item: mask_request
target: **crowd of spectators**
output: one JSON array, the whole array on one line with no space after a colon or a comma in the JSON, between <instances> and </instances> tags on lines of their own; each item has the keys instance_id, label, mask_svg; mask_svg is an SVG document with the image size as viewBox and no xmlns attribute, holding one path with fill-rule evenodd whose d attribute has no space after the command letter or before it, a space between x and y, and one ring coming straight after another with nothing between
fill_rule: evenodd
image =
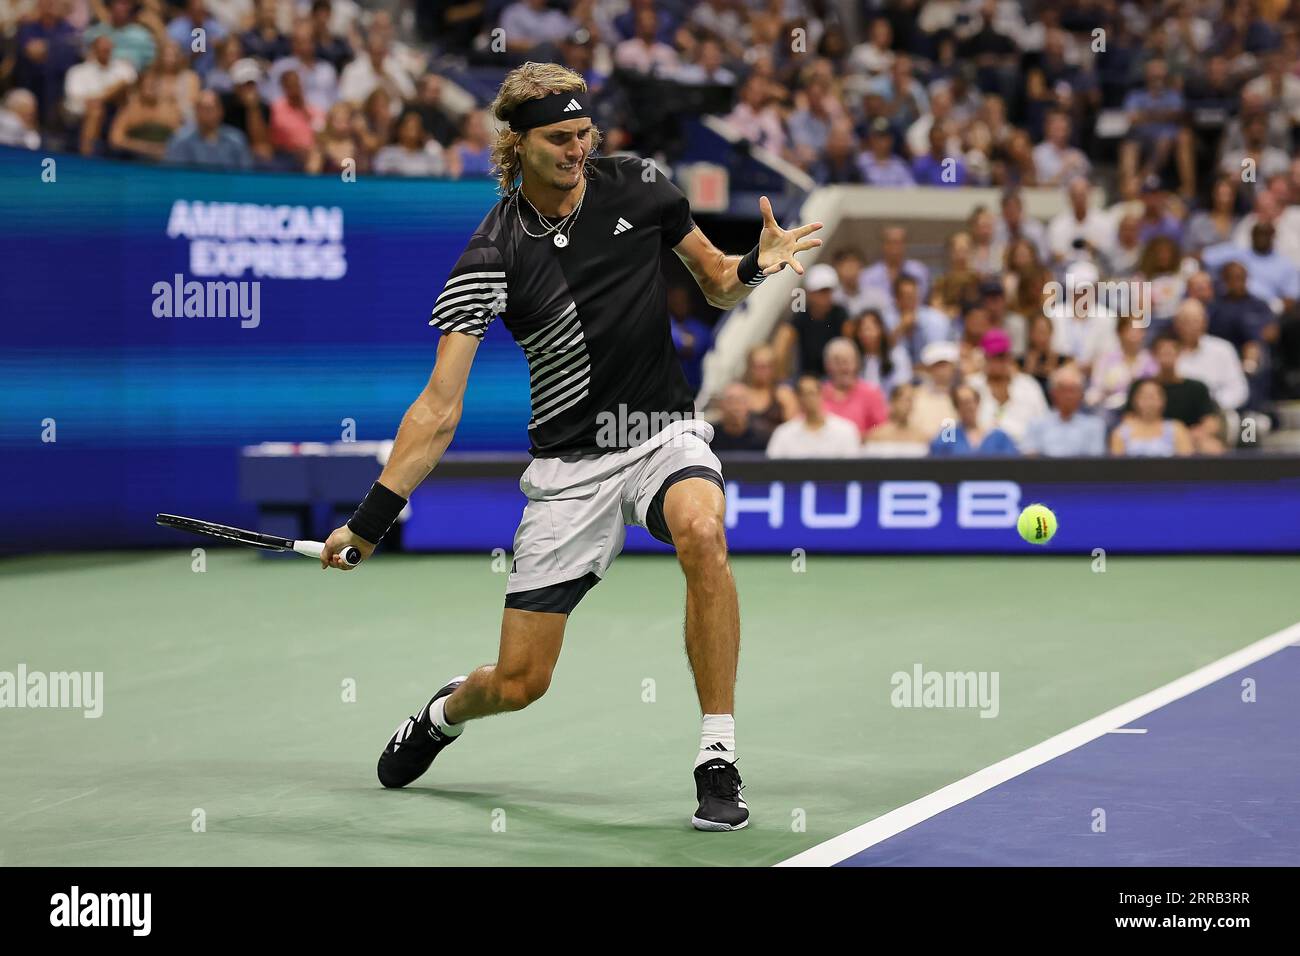
<instances>
[{"instance_id":1,"label":"crowd of spectators","mask_svg":"<svg viewBox=\"0 0 1300 956\"><path fill-rule=\"evenodd\" d=\"M487 175L485 105L443 81L450 66L505 70L524 59L556 59L585 75L609 149L662 154L665 129L634 91L643 81L726 91L724 117L742 137L808 172L816 181L891 186L1056 186L1088 174L1104 138L1117 159L1119 197L1134 200L1146 176L1163 176L1187 203L1199 198L1215 173L1239 174L1243 159L1257 164L1259 182L1288 168L1300 106L1300 21L1296 0L1082 0L1066 8L1039 0L464 0L0 0L0 91L10 92L0 116L0 142L129 157L330 172L346 150L358 170L440 176ZM215 93L201 110L200 92Z\"/></svg>"},{"instance_id":2,"label":"crowd of spectators","mask_svg":"<svg viewBox=\"0 0 1300 956\"><path fill-rule=\"evenodd\" d=\"M750 351L744 376L722 392L709 413L717 421L715 446L727 451L765 451L772 457L1027 455L1047 456L1216 454L1255 441L1269 426L1269 413L1298 368L1300 264L1275 249L1276 220L1300 216L1300 164L1298 159L1263 190L1245 234L1234 223L1225 240L1191 253L1181 217L1171 217L1172 229L1152 233L1133 265L1120 267L1108 253L1127 220L1166 222L1162 195L1153 190L1140 205L1066 210L1092 238L1067 248L1062 262L1040 256L1015 193L1004 194L1000 216L980 207L947 243L948 262L937 274L909 255L906 227L892 225L881 232L882 257L871 265L851 246L808 269L788 314L767 342ZM1055 220L1036 232L1046 237L1063 231Z\"/></svg>"},{"instance_id":3,"label":"crowd of spectators","mask_svg":"<svg viewBox=\"0 0 1300 956\"><path fill-rule=\"evenodd\" d=\"M1241 443L1240 421L1300 392L1300 158L1300 0L1080 0L1065 7L1042 0L218 0L0 0L0 144L208 167L455 177L489 175L493 126L482 102L448 79L456 70L504 72L525 59L558 60L586 77L607 150L673 157L672 131L683 103L713 112L753 147L804 171L814 181L894 188L1000 186L1001 202L977 209L948 239L943 265L910 248L903 226L884 229L876 262L843 246L805 276L806 301L750 359L745 379L716 397L720 441L779 454L845 440L847 420L866 454L1217 452ZM674 291L669 302L673 336L690 382L698 388L713 330L691 314L691 297ZM1026 214L1022 188L1060 188L1067 208L1046 223ZM1117 307L1101 290L1128 282L1146 298ZM723 93L684 101L672 89Z\"/></svg>"},{"instance_id":4,"label":"crowd of spectators","mask_svg":"<svg viewBox=\"0 0 1300 956\"><path fill-rule=\"evenodd\" d=\"M0 0L0 89L6 90L0 110L0 144L209 168L459 177L489 175L490 125L480 105L450 89L430 63L428 45L404 41L388 6L364 8L352 0L157 0Z\"/></svg>"}]
</instances>

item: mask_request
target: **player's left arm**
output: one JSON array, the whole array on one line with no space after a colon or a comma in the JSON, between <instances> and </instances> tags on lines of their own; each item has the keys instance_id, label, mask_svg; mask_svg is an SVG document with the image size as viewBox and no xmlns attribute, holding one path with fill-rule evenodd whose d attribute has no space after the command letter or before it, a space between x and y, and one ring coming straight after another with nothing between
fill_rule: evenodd
<instances>
[{"instance_id":1,"label":"player's left arm","mask_svg":"<svg viewBox=\"0 0 1300 956\"><path fill-rule=\"evenodd\" d=\"M722 309L730 309L744 299L757 285L746 283L740 273L744 256L728 256L716 247L697 225L673 249L695 278L710 305ZM805 267L796 259L796 254L822 245L821 238L805 238L824 226L820 221L785 230L775 221L768 197L762 195L759 202L764 222L757 247L757 272L770 277L788 264L801 276Z\"/></svg>"}]
</instances>

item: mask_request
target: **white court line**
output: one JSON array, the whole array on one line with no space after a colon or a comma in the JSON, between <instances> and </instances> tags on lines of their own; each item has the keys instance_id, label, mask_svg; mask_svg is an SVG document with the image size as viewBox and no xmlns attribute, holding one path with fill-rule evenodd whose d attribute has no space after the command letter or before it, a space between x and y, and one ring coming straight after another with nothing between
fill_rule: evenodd
<instances>
[{"instance_id":1,"label":"white court line","mask_svg":"<svg viewBox=\"0 0 1300 956\"><path fill-rule=\"evenodd\" d=\"M1126 728L1117 728L1107 731L1107 733L1120 734L1146 734L1148 729Z\"/></svg>"},{"instance_id":2,"label":"white court line","mask_svg":"<svg viewBox=\"0 0 1300 956\"><path fill-rule=\"evenodd\" d=\"M1300 639L1299 622L1280 631L1025 750L781 862L776 866L831 866L1038 766L1058 757L1279 651Z\"/></svg>"}]
</instances>

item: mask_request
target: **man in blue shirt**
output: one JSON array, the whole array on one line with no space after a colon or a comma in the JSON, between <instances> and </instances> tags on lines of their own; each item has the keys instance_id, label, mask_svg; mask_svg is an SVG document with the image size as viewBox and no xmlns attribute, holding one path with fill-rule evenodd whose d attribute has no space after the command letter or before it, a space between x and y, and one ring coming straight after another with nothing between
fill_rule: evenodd
<instances>
[{"instance_id":1,"label":"man in blue shirt","mask_svg":"<svg viewBox=\"0 0 1300 956\"><path fill-rule=\"evenodd\" d=\"M252 165L252 155L245 135L233 127L222 124L223 108L217 92L206 90L199 94L196 105L196 122L183 127L173 135L167 146L164 161L171 164L231 169L249 169Z\"/></svg>"},{"instance_id":2,"label":"man in blue shirt","mask_svg":"<svg viewBox=\"0 0 1300 956\"><path fill-rule=\"evenodd\" d=\"M1156 237L1166 237L1181 245L1181 241L1183 226L1182 221L1169 210L1164 186L1159 176L1152 174L1143 181L1140 192L1143 209L1138 225L1139 235L1139 242L1144 245Z\"/></svg>"},{"instance_id":3,"label":"man in blue shirt","mask_svg":"<svg viewBox=\"0 0 1300 956\"><path fill-rule=\"evenodd\" d=\"M928 267L918 260L907 258L907 232L904 226L887 226L881 230L881 260L864 270L859 279L860 286L864 291L874 289L892 299L898 277L905 274L917 279L919 299L924 302L928 298L930 275Z\"/></svg>"},{"instance_id":4,"label":"man in blue shirt","mask_svg":"<svg viewBox=\"0 0 1300 956\"><path fill-rule=\"evenodd\" d=\"M1223 268L1221 275L1225 291L1208 305L1209 334L1225 339L1238 349L1249 386L1248 408L1267 407L1273 374L1273 348L1280 340L1280 328L1277 318L1267 304L1248 290L1248 273L1244 263L1230 260Z\"/></svg>"},{"instance_id":5,"label":"man in blue shirt","mask_svg":"<svg viewBox=\"0 0 1300 956\"><path fill-rule=\"evenodd\" d=\"M858 163L864 183L871 186L894 187L904 187L916 185L905 163L893 153L893 134L888 120L883 117L877 117L869 124L868 149L859 156Z\"/></svg>"},{"instance_id":6,"label":"man in blue shirt","mask_svg":"<svg viewBox=\"0 0 1300 956\"><path fill-rule=\"evenodd\" d=\"M1146 63L1144 87L1129 92L1122 105L1130 124L1129 135L1120 146L1120 164L1122 173L1128 176L1138 172L1138 163L1142 161L1141 176L1161 173L1179 143L1185 104L1181 93L1169 83L1167 63L1157 58ZM1180 148L1180 168L1189 161L1191 136L1186 135L1187 149Z\"/></svg>"},{"instance_id":7,"label":"man in blue shirt","mask_svg":"<svg viewBox=\"0 0 1300 956\"><path fill-rule=\"evenodd\" d=\"M1242 262L1234 260L1224 265L1220 274L1225 291L1209 303L1209 333L1230 342L1239 349L1251 342L1275 341L1277 337L1277 318L1265 302L1249 292L1249 272Z\"/></svg>"},{"instance_id":8,"label":"man in blue shirt","mask_svg":"<svg viewBox=\"0 0 1300 956\"><path fill-rule=\"evenodd\" d=\"M1085 389L1084 377L1077 367L1071 364L1059 367L1050 377L1049 386L1053 409L1029 422L1020 450L1025 454L1061 457L1100 456L1105 454L1105 427L1101 418L1080 411Z\"/></svg>"},{"instance_id":9,"label":"man in blue shirt","mask_svg":"<svg viewBox=\"0 0 1300 956\"><path fill-rule=\"evenodd\" d=\"M203 0L187 0L184 13L171 20L167 25L167 33L181 48L186 55L192 55L191 65L200 78L204 78L215 62L214 57L217 42L227 35L226 29L214 18L208 14ZM196 30L201 30L202 50L195 50Z\"/></svg>"},{"instance_id":10,"label":"man in blue shirt","mask_svg":"<svg viewBox=\"0 0 1300 956\"><path fill-rule=\"evenodd\" d=\"M986 429L980 427L979 420L980 393L970 385L964 384L953 388L953 397L958 416L957 421L947 420L929 447L931 457L978 456L999 456L1012 457L1018 454L1014 441L1003 431L997 427Z\"/></svg>"},{"instance_id":11,"label":"man in blue shirt","mask_svg":"<svg viewBox=\"0 0 1300 956\"><path fill-rule=\"evenodd\" d=\"M918 281L914 276L904 273L895 280L893 303L884 313L883 318L892 345L902 345L907 351L912 363L919 363L922 350L932 342L952 340L953 336L952 322L946 312L924 304L921 300Z\"/></svg>"},{"instance_id":12,"label":"man in blue shirt","mask_svg":"<svg viewBox=\"0 0 1300 956\"><path fill-rule=\"evenodd\" d=\"M960 156L948 156L946 148L948 136L946 127L936 123L931 129L929 134L930 152L913 160L911 172L917 185L949 188L964 186L967 178L965 165Z\"/></svg>"},{"instance_id":13,"label":"man in blue shirt","mask_svg":"<svg viewBox=\"0 0 1300 956\"><path fill-rule=\"evenodd\" d=\"M667 296L667 306L673 343L688 383L693 392L698 392L702 381L702 368L703 358L711 346L712 336L710 327L691 314L691 302L689 292L685 286L675 285L669 288Z\"/></svg>"},{"instance_id":14,"label":"man in blue shirt","mask_svg":"<svg viewBox=\"0 0 1300 956\"><path fill-rule=\"evenodd\" d=\"M1300 298L1300 270L1274 248L1275 227L1268 223L1258 223L1251 229L1251 249L1243 249L1230 242L1219 243L1202 250L1202 263L1212 271L1222 268L1229 262L1240 262L1246 267L1248 274L1247 287L1250 294L1264 300L1277 315L1294 306Z\"/></svg>"},{"instance_id":15,"label":"man in blue shirt","mask_svg":"<svg viewBox=\"0 0 1300 956\"><path fill-rule=\"evenodd\" d=\"M839 183L863 183L862 173L855 159L856 145L851 124L845 120L832 124L824 152L809 168L809 174L820 186Z\"/></svg>"}]
</instances>

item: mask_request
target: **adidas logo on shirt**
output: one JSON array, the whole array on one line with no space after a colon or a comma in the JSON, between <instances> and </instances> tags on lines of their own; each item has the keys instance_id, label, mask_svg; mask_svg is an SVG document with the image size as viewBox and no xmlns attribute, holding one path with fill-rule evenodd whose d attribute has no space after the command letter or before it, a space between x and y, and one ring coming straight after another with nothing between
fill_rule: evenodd
<instances>
[{"instance_id":1,"label":"adidas logo on shirt","mask_svg":"<svg viewBox=\"0 0 1300 956\"><path fill-rule=\"evenodd\" d=\"M631 224L621 217L620 216L614 230L613 235L618 235L633 228L632 224Z\"/></svg>"},{"instance_id":2,"label":"adidas logo on shirt","mask_svg":"<svg viewBox=\"0 0 1300 956\"><path fill-rule=\"evenodd\" d=\"M563 108L562 112L567 112L581 110L581 106L576 99L571 99L567 105Z\"/></svg>"}]
</instances>

